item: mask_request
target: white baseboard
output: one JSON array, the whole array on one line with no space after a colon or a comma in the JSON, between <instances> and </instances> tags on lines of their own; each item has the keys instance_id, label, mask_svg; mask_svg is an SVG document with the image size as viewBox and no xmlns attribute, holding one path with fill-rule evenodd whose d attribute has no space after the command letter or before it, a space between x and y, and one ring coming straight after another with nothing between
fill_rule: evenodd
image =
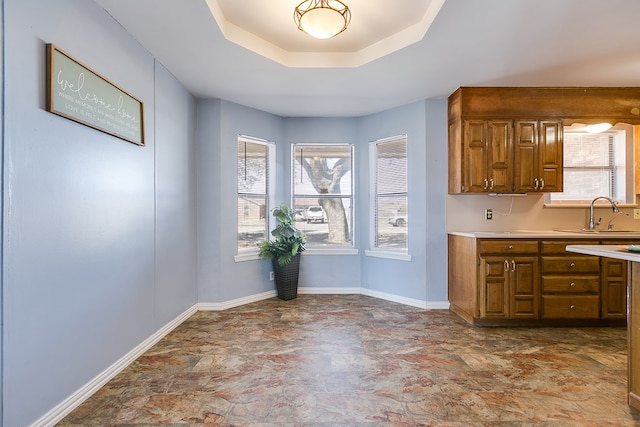
<instances>
[{"instance_id":1,"label":"white baseboard","mask_svg":"<svg viewBox=\"0 0 640 427\"><path fill-rule=\"evenodd\" d=\"M267 299L271 298L276 296L276 291L272 290L258 294L256 294L228 301L219 303L197 303L198 310L205 311L219 311L224 310Z\"/></svg>"},{"instance_id":2,"label":"white baseboard","mask_svg":"<svg viewBox=\"0 0 640 427\"><path fill-rule=\"evenodd\" d=\"M92 380L33 423L30 427L48 427L53 426L76 408L140 356L192 315L197 312L197 305L194 305L164 326L97 376Z\"/></svg>"},{"instance_id":3,"label":"white baseboard","mask_svg":"<svg viewBox=\"0 0 640 427\"><path fill-rule=\"evenodd\" d=\"M424 309L449 309L449 301L437 301L433 302L409 298L387 293L372 290L365 288L361 288L361 294L385 300L402 304Z\"/></svg>"},{"instance_id":4,"label":"white baseboard","mask_svg":"<svg viewBox=\"0 0 640 427\"><path fill-rule=\"evenodd\" d=\"M298 287L298 293L303 294L351 294L361 294L361 287Z\"/></svg>"},{"instance_id":5,"label":"white baseboard","mask_svg":"<svg viewBox=\"0 0 640 427\"><path fill-rule=\"evenodd\" d=\"M66 399L33 423L30 427L52 427L81 404L135 360L197 311L220 311L277 296L275 290L220 303L197 303L163 327L93 379ZM449 309L449 301L428 302L376 291L355 286L357 287L300 287L297 291L301 294L360 294L425 309Z\"/></svg>"}]
</instances>

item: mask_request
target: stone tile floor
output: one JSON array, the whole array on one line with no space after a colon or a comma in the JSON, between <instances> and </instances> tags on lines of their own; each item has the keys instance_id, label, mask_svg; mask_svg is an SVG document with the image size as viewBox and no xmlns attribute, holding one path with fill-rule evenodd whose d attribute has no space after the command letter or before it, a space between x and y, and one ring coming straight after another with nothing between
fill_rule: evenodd
<instances>
[{"instance_id":1,"label":"stone tile floor","mask_svg":"<svg viewBox=\"0 0 640 427\"><path fill-rule=\"evenodd\" d=\"M151 426L164 425L197 426L601 426L640 426L640 414L626 404L626 328L473 328L446 310L424 310L360 295L299 295L296 300L282 301L275 298L219 312L197 312L65 418L58 426Z\"/></svg>"}]
</instances>

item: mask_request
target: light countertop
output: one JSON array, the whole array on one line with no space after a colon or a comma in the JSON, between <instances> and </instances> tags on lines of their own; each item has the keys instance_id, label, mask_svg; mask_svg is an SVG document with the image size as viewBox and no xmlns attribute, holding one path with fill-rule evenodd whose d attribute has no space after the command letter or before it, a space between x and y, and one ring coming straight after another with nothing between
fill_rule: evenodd
<instances>
[{"instance_id":1,"label":"light countertop","mask_svg":"<svg viewBox=\"0 0 640 427\"><path fill-rule=\"evenodd\" d=\"M636 252L632 252L627 249L626 245L566 245L566 251L590 255L620 259L635 262L640 262L640 253Z\"/></svg>"},{"instance_id":2,"label":"light countertop","mask_svg":"<svg viewBox=\"0 0 640 427\"><path fill-rule=\"evenodd\" d=\"M619 240L634 239L640 239L640 231L600 231L594 232L575 230L515 230L513 231L449 231L448 234L465 237L478 238L509 239L538 238L560 238L583 239L615 239Z\"/></svg>"}]
</instances>

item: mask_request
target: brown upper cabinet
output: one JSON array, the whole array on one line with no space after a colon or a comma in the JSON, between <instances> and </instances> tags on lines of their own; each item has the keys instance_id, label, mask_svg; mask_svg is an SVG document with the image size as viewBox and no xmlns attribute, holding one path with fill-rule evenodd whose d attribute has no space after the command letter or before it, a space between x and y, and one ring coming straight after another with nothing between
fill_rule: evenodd
<instances>
[{"instance_id":1,"label":"brown upper cabinet","mask_svg":"<svg viewBox=\"0 0 640 427\"><path fill-rule=\"evenodd\" d=\"M461 87L449 97L448 122L449 136L449 193L511 193L554 192L563 190L563 126L575 123L596 123L600 122L640 124L640 88L599 88Z\"/></svg>"}]
</instances>

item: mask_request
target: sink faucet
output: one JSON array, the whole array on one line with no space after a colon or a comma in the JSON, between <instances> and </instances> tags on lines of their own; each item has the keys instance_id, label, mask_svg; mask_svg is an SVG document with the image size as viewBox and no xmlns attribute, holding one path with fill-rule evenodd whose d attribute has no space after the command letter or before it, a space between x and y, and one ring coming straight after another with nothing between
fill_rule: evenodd
<instances>
[{"instance_id":1,"label":"sink faucet","mask_svg":"<svg viewBox=\"0 0 640 427\"><path fill-rule=\"evenodd\" d=\"M610 197L600 196L593 199L590 204L589 213L589 221L588 230L595 230L596 226L600 224L601 219L596 223L594 219L594 202L600 199L604 199L608 201L611 205L613 212L615 213L619 212L618 208L614 201Z\"/></svg>"}]
</instances>

